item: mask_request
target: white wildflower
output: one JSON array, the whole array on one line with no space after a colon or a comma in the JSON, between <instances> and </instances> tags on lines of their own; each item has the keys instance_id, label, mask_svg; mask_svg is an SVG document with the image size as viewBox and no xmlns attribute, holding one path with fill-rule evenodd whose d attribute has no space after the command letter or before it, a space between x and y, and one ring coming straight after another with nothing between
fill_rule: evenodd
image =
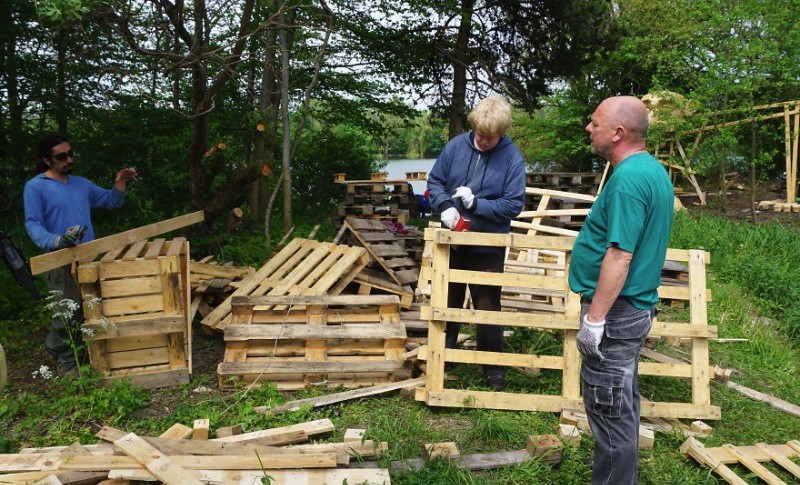
<instances>
[{"instance_id":1,"label":"white wildflower","mask_svg":"<svg viewBox=\"0 0 800 485\"><path fill-rule=\"evenodd\" d=\"M49 367L45 365L41 365L39 369L33 372L32 374L34 378L40 377L45 380L49 380L53 378L54 375L52 371Z\"/></svg>"},{"instance_id":2,"label":"white wildflower","mask_svg":"<svg viewBox=\"0 0 800 485\"><path fill-rule=\"evenodd\" d=\"M94 330L88 327L82 325L81 330L81 331L85 337L89 338L94 337L95 333Z\"/></svg>"}]
</instances>

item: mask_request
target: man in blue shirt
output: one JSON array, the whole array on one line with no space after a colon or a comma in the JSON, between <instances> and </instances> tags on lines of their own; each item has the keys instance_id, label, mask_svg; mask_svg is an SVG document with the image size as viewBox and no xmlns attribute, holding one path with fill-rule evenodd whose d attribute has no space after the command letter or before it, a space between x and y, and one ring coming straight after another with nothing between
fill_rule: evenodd
<instances>
[{"instance_id":1,"label":"man in blue shirt","mask_svg":"<svg viewBox=\"0 0 800 485\"><path fill-rule=\"evenodd\" d=\"M38 155L44 171L26 182L23 194L25 211L25 225L29 236L38 247L48 252L74 246L78 243L94 240L95 236L91 221L91 208L115 208L123 206L127 181L137 179L136 170L129 168L121 169L116 175L113 189L103 189L83 177L71 175L74 167L74 157L72 147L66 137L55 134L48 134L39 142ZM81 298L79 289L70 272L70 264L50 271L46 275L46 282L56 301L69 299L77 304L70 322L54 315L45 343L47 351L57 359L59 371L68 372L76 368L75 353L70 344L69 331L79 338L79 329L67 329L66 324L78 324L82 321Z\"/></svg>"}]
</instances>

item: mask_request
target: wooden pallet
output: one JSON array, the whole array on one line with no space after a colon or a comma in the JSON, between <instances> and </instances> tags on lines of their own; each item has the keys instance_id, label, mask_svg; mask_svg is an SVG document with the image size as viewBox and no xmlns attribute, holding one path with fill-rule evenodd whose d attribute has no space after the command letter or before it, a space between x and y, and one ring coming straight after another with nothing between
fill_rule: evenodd
<instances>
[{"instance_id":1,"label":"wooden pallet","mask_svg":"<svg viewBox=\"0 0 800 485\"><path fill-rule=\"evenodd\" d=\"M580 359L575 340L579 325L580 305L578 296L569 290L567 279L570 258L574 239L561 237L472 233L428 228L425 240L431 242L432 267L430 271L431 293L429 306L421 308L422 317L429 320L428 346L419 347L418 358L427 361L428 380L426 389L417 391L417 399L432 405L454 407L481 407L499 409L560 412L562 408L584 409L580 391ZM691 339L691 363L681 364L642 361L639 365L639 374L671 378L691 378L691 402L664 402L642 401L641 416L705 419L720 419L720 408L710 403L710 382L712 374L709 364L708 340L717 336L716 327L707 325L707 306L708 296L705 268L710 256L703 251L668 249L667 259L687 262L689 267L689 287L660 286L658 291L661 298L682 299L690 304L690 323L654 321L650 335ZM508 392L498 393L444 388L444 365L445 361L464 363L562 370L562 395L522 395ZM444 348L446 322L511 326L563 332L561 355L523 355ZM500 246L519 251L549 251L564 252L565 266L549 275L545 274L469 272L449 269L450 245ZM558 291L564 295L563 308L542 309L536 312L494 312L446 307L449 282L476 283L544 291Z\"/></svg>"},{"instance_id":2,"label":"wooden pallet","mask_svg":"<svg viewBox=\"0 0 800 485\"><path fill-rule=\"evenodd\" d=\"M216 332L223 331L231 319L231 303L233 298L239 296L253 296L312 295L339 294L367 264L370 258L364 248L350 247L300 238L295 238L255 273L242 280L236 291L202 320L201 324L208 330Z\"/></svg>"},{"instance_id":3,"label":"wooden pallet","mask_svg":"<svg viewBox=\"0 0 800 485\"><path fill-rule=\"evenodd\" d=\"M320 296L234 297L232 321L225 329L225 360L218 365L219 387L230 388L252 383L274 382L280 390L295 390L310 386L323 385L329 387L375 385L409 377L409 371L403 367L401 356L405 351L406 330L400 323L398 297L388 296Z\"/></svg>"},{"instance_id":4,"label":"wooden pallet","mask_svg":"<svg viewBox=\"0 0 800 485\"><path fill-rule=\"evenodd\" d=\"M739 477L729 465L735 464L743 466L765 482L771 484L785 484L785 482L761 463L770 463L777 469L782 469L796 479L800 481L800 466L792 460L800 456L800 441L792 440L783 445L769 445L761 442L751 446L735 446L729 443L717 448L706 448L700 441L690 436L681 446L681 452L691 457L701 464L710 468L729 483L745 485L749 482Z\"/></svg>"},{"instance_id":5,"label":"wooden pallet","mask_svg":"<svg viewBox=\"0 0 800 485\"><path fill-rule=\"evenodd\" d=\"M382 223L377 221L357 218L347 218L344 224L358 243L365 248L373 259L389 276L397 285L405 286L412 283L416 284L419 277L419 264L414 260L392 232Z\"/></svg>"},{"instance_id":6,"label":"wooden pallet","mask_svg":"<svg viewBox=\"0 0 800 485\"><path fill-rule=\"evenodd\" d=\"M152 242L145 240L109 251L97 261L85 261L78 264L77 271L86 321L83 326L91 366L111 380L129 376L136 386L152 388L188 382L191 371L191 327L189 317L189 244L183 237L169 241L157 239Z\"/></svg>"},{"instance_id":7,"label":"wooden pallet","mask_svg":"<svg viewBox=\"0 0 800 485\"><path fill-rule=\"evenodd\" d=\"M530 187L548 188L558 190L561 188L568 187L576 191L580 188L591 191L596 192L602 178L602 174L586 173L539 172L531 172L526 174L526 185Z\"/></svg>"},{"instance_id":8,"label":"wooden pallet","mask_svg":"<svg viewBox=\"0 0 800 485\"><path fill-rule=\"evenodd\" d=\"M547 234L576 237L581 226L583 218L588 214L591 204L596 200L596 196L591 195L530 187L526 187L526 195L529 201L528 205L536 208L532 210L526 210L519 214L511 223L512 228L518 232L524 232L528 234Z\"/></svg>"}]
</instances>

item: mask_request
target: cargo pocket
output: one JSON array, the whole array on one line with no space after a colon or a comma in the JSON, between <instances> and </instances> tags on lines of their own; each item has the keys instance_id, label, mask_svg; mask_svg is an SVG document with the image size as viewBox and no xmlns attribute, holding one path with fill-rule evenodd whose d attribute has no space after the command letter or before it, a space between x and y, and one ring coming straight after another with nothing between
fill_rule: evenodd
<instances>
[{"instance_id":1,"label":"cargo pocket","mask_svg":"<svg viewBox=\"0 0 800 485\"><path fill-rule=\"evenodd\" d=\"M604 366L593 366L584 361L581 371L583 382L584 403L589 412L612 418L619 418L621 411L621 404L624 376L620 370L608 368Z\"/></svg>"}]
</instances>

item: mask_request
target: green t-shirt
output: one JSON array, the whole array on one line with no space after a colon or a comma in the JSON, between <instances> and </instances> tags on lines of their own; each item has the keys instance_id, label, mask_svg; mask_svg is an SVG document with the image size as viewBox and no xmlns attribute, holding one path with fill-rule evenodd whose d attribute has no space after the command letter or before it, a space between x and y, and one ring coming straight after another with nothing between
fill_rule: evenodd
<instances>
[{"instance_id":1,"label":"green t-shirt","mask_svg":"<svg viewBox=\"0 0 800 485\"><path fill-rule=\"evenodd\" d=\"M638 309L652 308L658 301L657 292L673 220L674 194L671 182L665 169L648 153L640 153L628 157L615 168L612 175L594 203L574 244L569 273L569 285L572 290L589 299L593 298L599 277L601 265L607 249L613 245L633 254L627 278L620 295Z\"/></svg>"}]
</instances>

